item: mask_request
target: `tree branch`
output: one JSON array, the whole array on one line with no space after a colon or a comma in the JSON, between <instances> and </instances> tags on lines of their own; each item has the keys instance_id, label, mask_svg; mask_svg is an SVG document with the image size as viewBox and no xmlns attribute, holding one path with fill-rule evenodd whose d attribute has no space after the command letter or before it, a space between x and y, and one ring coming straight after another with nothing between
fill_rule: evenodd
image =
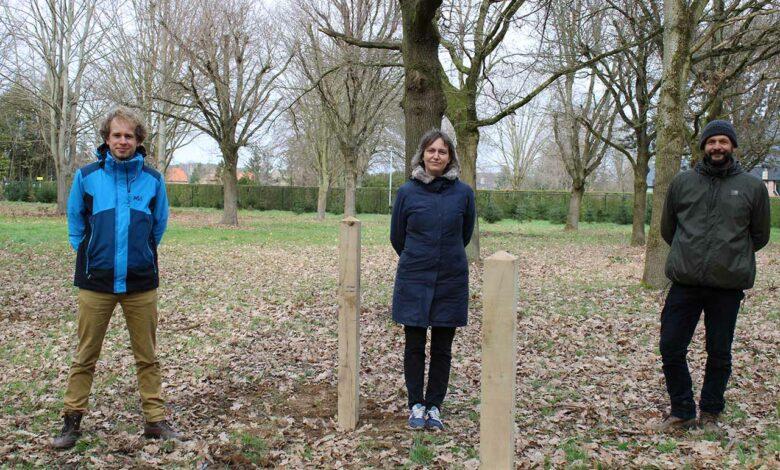
<instances>
[{"instance_id":1,"label":"tree branch","mask_svg":"<svg viewBox=\"0 0 780 470\"><path fill-rule=\"evenodd\" d=\"M528 94L518 101L514 103L490 118L480 119L476 122L477 127L481 127L493 125L508 115L512 114L518 109L525 105L559 78L563 76L591 66L597 63L603 59L627 50L660 34L662 30L658 29L645 38L612 50L598 55L584 62L578 63L574 65L558 71L554 73Z\"/></svg>"},{"instance_id":2,"label":"tree branch","mask_svg":"<svg viewBox=\"0 0 780 470\"><path fill-rule=\"evenodd\" d=\"M358 39L348 35L332 30L332 29L322 27L319 31L333 38L341 40L349 44L365 48L392 50L401 51L401 42L397 41L369 41Z\"/></svg>"}]
</instances>

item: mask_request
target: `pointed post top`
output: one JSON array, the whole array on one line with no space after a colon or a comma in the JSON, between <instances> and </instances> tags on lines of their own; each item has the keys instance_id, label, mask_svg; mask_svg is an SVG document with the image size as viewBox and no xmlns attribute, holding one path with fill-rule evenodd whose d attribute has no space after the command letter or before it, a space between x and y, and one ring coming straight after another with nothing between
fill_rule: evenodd
<instances>
[{"instance_id":1,"label":"pointed post top","mask_svg":"<svg viewBox=\"0 0 780 470\"><path fill-rule=\"evenodd\" d=\"M341 223L350 226L355 225L356 223L360 224L360 220L354 217L350 216L343 218L341 222Z\"/></svg>"},{"instance_id":2,"label":"pointed post top","mask_svg":"<svg viewBox=\"0 0 780 470\"><path fill-rule=\"evenodd\" d=\"M507 252L502 250L495 253L486 259L486 261L513 261L517 260L517 257Z\"/></svg>"}]
</instances>

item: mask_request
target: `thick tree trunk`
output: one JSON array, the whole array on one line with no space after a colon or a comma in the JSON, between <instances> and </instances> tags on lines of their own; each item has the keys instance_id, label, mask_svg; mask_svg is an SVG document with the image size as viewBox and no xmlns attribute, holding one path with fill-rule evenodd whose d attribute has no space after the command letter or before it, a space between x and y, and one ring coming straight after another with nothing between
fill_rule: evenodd
<instances>
[{"instance_id":1,"label":"thick tree trunk","mask_svg":"<svg viewBox=\"0 0 780 470\"><path fill-rule=\"evenodd\" d=\"M223 183L223 215L221 223L229 225L238 225L237 210L238 212L238 194L237 171L237 165L238 157L236 148L231 156L225 155L224 162L224 167L222 175Z\"/></svg>"},{"instance_id":2,"label":"thick tree trunk","mask_svg":"<svg viewBox=\"0 0 780 470\"><path fill-rule=\"evenodd\" d=\"M457 153L461 164L461 180L472 188L476 196L477 190L476 171L477 153L480 136L479 128L471 127L465 128L460 126L456 126ZM467 257L470 263L480 259L480 246L479 227L478 216L470 243L466 248ZM457 122L463 122L461 119Z\"/></svg>"},{"instance_id":3,"label":"thick tree trunk","mask_svg":"<svg viewBox=\"0 0 780 470\"><path fill-rule=\"evenodd\" d=\"M442 2L441 0L400 0L403 26L402 53L405 73L404 82L404 94L402 102L405 120L405 171L407 178L411 173L411 160L424 133L433 128L440 128L446 105L440 76L441 66L439 59L439 37L435 15Z\"/></svg>"},{"instance_id":4,"label":"thick tree trunk","mask_svg":"<svg viewBox=\"0 0 780 470\"><path fill-rule=\"evenodd\" d=\"M697 23L706 2L697 1L690 7L680 0L665 0L664 5L663 64L662 83L658 108L658 130L655 180L653 192L651 221L646 248L643 282L652 288L662 288L668 281L664 273L664 269L669 247L660 235L660 224L662 211L670 183L679 170L683 151L687 144L686 130L684 118L688 95L687 84L691 62L691 45L694 27Z\"/></svg>"},{"instance_id":5,"label":"thick tree trunk","mask_svg":"<svg viewBox=\"0 0 780 470\"><path fill-rule=\"evenodd\" d=\"M580 215L580 211L585 188L585 184L572 184L571 194L565 230L578 230L578 226Z\"/></svg>"}]
</instances>

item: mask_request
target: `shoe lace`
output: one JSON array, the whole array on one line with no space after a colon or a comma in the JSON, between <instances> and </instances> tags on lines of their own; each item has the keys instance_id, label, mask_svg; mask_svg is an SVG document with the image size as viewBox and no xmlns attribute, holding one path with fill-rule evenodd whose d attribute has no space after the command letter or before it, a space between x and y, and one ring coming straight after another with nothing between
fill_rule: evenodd
<instances>
[{"instance_id":1,"label":"shoe lace","mask_svg":"<svg viewBox=\"0 0 780 470\"><path fill-rule=\"evenodd\" d=\"M413 407L411 411L411 418L420 419L424 418L425 412L425 408L421 405L418 404L414 406Z\"/></svg>"},{"instance_id":2,"label":"shoe lace","mask_svg":"<svg viewBox=\"0 0 780 470\"><path fill-rule=\"evenodd\" d=\"M428 410L428 418L437 421L441 421L440 416L440 412L436 406L432 407Z\"/></svg>"}]
</instances>

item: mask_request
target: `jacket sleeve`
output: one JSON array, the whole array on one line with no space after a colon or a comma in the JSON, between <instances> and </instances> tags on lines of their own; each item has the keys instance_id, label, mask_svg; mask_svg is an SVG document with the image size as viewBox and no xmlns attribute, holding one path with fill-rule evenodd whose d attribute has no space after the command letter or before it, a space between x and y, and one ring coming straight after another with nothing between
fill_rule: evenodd
<instances>
[{"instance_id":1,"label":"jacket sleeve","mask_svg":"<svg viewBox=\"0 0 780 470\"><path fill-rule=\"evenodd\" d=\"M472 237L475 225L476 217L476 209L474 191L468 186L468 192L467 205L464 213L463 226L463 241L464 247L468 245Z\"/></svg>"},{"instance_id":2,"label":"jacket sleeve","mask_svg":"<svg viewBox=\"0 0 780 470\"><path fill-rule=\"evenodd\" d=\"M390 232L390 240L393 247L397 254L400 256L405 246L406 230L406 215L404 212L404 207L405 191L398 190L391 217Z\"/></svg>"},{"instance_id":3,"label":"jacket sleeve","mask_svg":"<svg viewBox=\"0 0 780 470\"><path fill-rule=\"evenodd\" d=\"M67 213L69 242L75 252L84 237L85 231L84 213L85 209L83 198L83 191L81 170L77 170L74 176L67 204Z\"/></svg>"},{"instance_id":4,"label":"jacket sleeve","mask_svg":"<svg viewBox=\"0 0 780 470\"><path fill-rule=\"evenodd\" d=\"M762 183L759 187L757 202L751 211L751 217L749 230L754 252L758 251L764 247L768 242L770 237L770 206L768 192L766 186Z\"/></svg>"},{"instance_id":5,"label":"jacket sleeve","mask_svg":"<svg viewBox=\"0 0 780 470\"><path fill-rule=\"evenodd\" d=\"M152 231L156 245L159 245L166 229L169 213L169 205L163 177L160 181L155 198L155 204L153 214L154 219Z\"/></svg>"},{"instance_id":6,"label":"jacket sleeve","mask_svg":"<svg viewBox=\"0 0 780 470\"><path fill-rule=\"evenodd\" d=\"M670 185L663 207L661 218L661 222L660 231L663 238L671 247L677 225L676 215L674 211L675 202L675 190L677 179L675 178Z\"/></svg>"}]
</instances>

